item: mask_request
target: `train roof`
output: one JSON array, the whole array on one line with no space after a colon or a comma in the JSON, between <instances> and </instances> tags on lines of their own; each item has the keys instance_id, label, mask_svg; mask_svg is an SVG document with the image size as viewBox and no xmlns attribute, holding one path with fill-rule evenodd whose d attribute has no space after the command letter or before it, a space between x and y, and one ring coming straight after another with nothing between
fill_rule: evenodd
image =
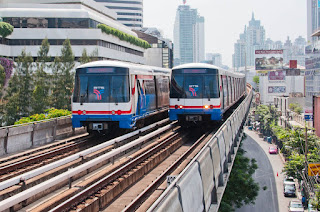
<instances>
[{"instance_id":1,"label":"train roof","mask_svg":"<svg viewBox=\"0 0 320 212\"><path fill-rule=\"evenodd\" d=\"M188 63L186 64L180 65L173 67L172 71L173 70L177 69L194 68L203 68L218 69L220 74L227 74L231 76L238 77L244 77L245 75L241 73L229 71L223 69L214 65L209 64L205 63Z\"/></svg>"},{"instance_id":2,"label":"train roof","mask_svg":"<svg viewBox=\"0 0 320 212\"><path fill-rule=\"evenodd\" d=\"M159 73L160 74L169 74L170 76L171 71L170 69L159 67L144 65L140 64L136 64L127 62L119 61L101 60L102 61L97 61L91 62L78 66L77 69L81 68L96 67L116 67L129 68L130 71L138 74L147 73L151 73L155 74Z\"/></svg>"}]
</instances>

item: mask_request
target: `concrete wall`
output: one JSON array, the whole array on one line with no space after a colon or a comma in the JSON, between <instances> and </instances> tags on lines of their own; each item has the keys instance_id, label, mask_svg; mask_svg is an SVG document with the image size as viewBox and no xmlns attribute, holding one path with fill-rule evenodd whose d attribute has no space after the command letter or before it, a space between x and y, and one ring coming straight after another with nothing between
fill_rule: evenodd
<instances>
[{"instance_id":1,"label":"concrete wall","mask_svg":"<svg viewBox=\"0 0 320 212\"><path fill-rule=\"evenodd\" d=\"M157 200L149 209L148 211L167 211L169 210L189 212L198 211L218 211L221 200L228 181L228 180L239 144L243 135L242 130L245 123L253 96L252 91L250 91L246 99L233 113L225 122L216 133L201 150L197 155L182 172L176 178Z\"/></svg>"},{"instance_id":2,"label":"concrete wall","mask_svg":"<svg viewBox=\"0 0 320 212\"><path fill-rule=\"evenodd\" d=\"M37 146L52 142L57 139L60 139L77 134L84 133L86 129L82 128L76 131L72 128L71 117L67 116L48 120L44 121L31 123L26 125L11 126L0 128L0 156L28 149Z\"/></svg>"}]
</instances>

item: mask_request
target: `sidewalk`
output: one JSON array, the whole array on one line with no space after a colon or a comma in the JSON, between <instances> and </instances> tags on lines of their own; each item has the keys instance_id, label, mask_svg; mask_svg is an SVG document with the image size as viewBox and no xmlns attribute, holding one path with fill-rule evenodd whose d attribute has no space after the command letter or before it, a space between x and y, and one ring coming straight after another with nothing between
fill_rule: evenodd
<instances>
[{"instance_id":1,"label":"sidewalk","mask_svg":"<svg viewBox=\"0 0 320 212\"><path fill-rule=\"evenodd\" d=\"M261 148L263 149L267 156L272 166L273 172L275 178L277 191L279 210L279 212L284 212L288 211L288 207L290 200L299 199L301 202L301 192L299 188L296 181L296 189L297 187L296 193L297 197L296 198L284 197L283 190L283 180L285 175L282 171L285 163L285 159L281 153L279 153L276 155L270 155L269 152L269 147L273 145L263 140L263 138L260 138L257 132L253 130L249 130L247 126L246 128L245 126L244 131L248 137L249 136L258 143Z\"/></svg>"}]
</instances>

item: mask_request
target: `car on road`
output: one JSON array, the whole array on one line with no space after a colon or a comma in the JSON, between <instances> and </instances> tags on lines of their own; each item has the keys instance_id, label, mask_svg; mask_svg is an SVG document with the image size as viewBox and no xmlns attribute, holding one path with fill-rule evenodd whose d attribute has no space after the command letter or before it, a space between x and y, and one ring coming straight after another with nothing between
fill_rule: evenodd
<instances>
[{"instance_id":1,"label":"car on road","mask_svg":"<svg viewBox=\"0 0 320 212\"><path fill-rule=\"evenodd\" d=\"M269 154L277 154L278 152L278 150L276 146L270 146L269 149Z\"/></svg>"},{"instance_id":2,"label":"car on road","mask_svg":"<svg viewBox=\"0 0 320 212\"><path fill-rule=\"evenodd\" d=\"M296 190L294 185L290 184L285 184L284 187L284 195L285 197L290 196L295 197L296 195Z\"/></svg>"},{"instance_id":3,"label":"car on road","mask_svg":"<svg viewBox=\"0 0 320 212\"><path fill-rule=\"evenodd\" d=\"M289 202L289 207L288 205L289 211L290 212L298 212L302 211L303 212L304 210L303 206L301 202L302 201L297 200L293 200Z\"/></svg>"}]
</instances>

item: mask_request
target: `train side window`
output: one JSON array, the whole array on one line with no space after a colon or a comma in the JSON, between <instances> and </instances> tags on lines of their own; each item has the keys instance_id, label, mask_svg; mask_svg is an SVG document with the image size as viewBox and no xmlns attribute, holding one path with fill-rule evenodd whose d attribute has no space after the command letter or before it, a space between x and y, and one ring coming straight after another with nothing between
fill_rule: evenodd
<instances>
[{"instance_id":1,"label":"train side window","mask_svg":"<svg viewBox=\"0 0 320 212\"><path fill-rule=\"evenodd\" d=\"M145 89L145 93L148 94L155 94L155 85L154 80L145 80L144 83Z\"/></svg>"}]
</instances>

